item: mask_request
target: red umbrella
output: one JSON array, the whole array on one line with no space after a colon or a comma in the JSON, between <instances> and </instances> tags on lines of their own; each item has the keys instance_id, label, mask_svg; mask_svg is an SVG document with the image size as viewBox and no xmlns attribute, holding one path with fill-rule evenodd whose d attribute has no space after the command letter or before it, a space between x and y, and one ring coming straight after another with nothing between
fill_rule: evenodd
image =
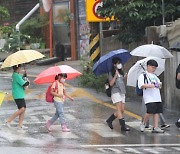
<instances>
[{"instance_id":1,"label":"red umbrella","mask_svg":"<svg viewBox=\"0 0 180 154\"><path fill-rule=\"evenodd\" d=\"M71 67L67 65L61 65L59 66L54 66L47 69L42 72L38 75L34 81L37 84L41 84L50 83L54 82L55 78L56 75L60 73L66 73L67 75L67 80L69 80L77 77L78 76L83 75L80 72Z\"/></svg>"}]
</instances>

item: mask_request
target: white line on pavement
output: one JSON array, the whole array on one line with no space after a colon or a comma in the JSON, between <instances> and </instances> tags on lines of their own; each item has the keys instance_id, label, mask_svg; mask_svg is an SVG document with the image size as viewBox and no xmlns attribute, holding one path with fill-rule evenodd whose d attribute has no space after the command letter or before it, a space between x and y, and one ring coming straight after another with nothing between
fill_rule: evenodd
<instances>
[{"instance_id":1,"label":"white line on pavement","mask_svg":"<svg viewBox=\"0 0 180 154\"><path fill-rule=\"evenodd\" d=\"M114 130L112 131L109 127L104 124L100 123L92 123L88 124L84 124L84 125L87 129L95 132L101 136L104 137L117 137L124 136L118 132Z\"/></svg>"},{"instance_id":2,"label":"white line on pavement","mask_svg":"<svg viewBox=\"0 0 180 154\"><path fill-rule=\"evenodd\" d=\"M171 146L175 147L176 146L180 146L180 144L179 144L173 143L175 144L115 144L109 145L111 144L103 145L81 145L81 147L87 148L102 147L150 147L159 146L163 147L166 146L171 147Z\"/></svg>"}]
</instances>

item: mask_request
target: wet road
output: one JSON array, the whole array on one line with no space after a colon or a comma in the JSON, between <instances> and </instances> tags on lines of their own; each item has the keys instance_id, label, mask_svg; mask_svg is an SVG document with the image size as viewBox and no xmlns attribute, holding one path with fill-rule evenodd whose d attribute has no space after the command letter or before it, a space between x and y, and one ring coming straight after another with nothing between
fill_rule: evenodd
<instances>
[{"instance_id":1,"label":"wet road","mask_svg":"<svg viewBox=\"0 0 180 154\"><path fill-rule=\"evenodd\" d=\"M29 129L25 131L17 130L17 118L12 124L13 128L11 130L4 125L4 120L12 114L17 109L11 95L11 88L9 84L11 81L11 73L5 72L1 72L0 77L0 81L1 85L0 90L5 90L10 93L6 97L0 109L0 154L26 154L35 153L33 154L58 153L80 154L103 153L117 153L140 154L161 154L180 153L180 133L173 124L164 134L152 134L150 130L147 130L143 133L140 132L139 127L140 123L138 115L126 112L125 118L129 127L131 128L131 132L121 132L119 124L117 120L113 123L115 129L113 131L108 128L105 121L108 116L114 112L114 107L108 102L106 102L104 96L100 97L96 92L73 86L70 81L66 86L67 92L71 94L75 98L74 102L67 100L64 105L64 109L67 122L71 132L65 133L62 132L58 121L52 126L53 130L50 134L44 127L47 120L52 117L55 111L53 104L49 104L44 101L44 93L46 90L48 85L42 85L38 86L33 84L32 81L29 88L26 92L27 108L24 123ZM30 80L34 79L32 76Z\"/></svg>"}]
</instances>

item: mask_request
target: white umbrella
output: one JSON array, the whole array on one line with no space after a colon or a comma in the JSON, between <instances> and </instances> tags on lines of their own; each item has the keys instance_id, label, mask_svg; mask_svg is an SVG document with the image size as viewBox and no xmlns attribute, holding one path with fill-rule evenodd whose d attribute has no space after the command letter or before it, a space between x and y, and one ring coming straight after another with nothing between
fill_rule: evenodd
<instances>
[{"instance_id":1,"label":"white umbrella","mask_svg":"<svg viewBox=\"0 0 180 154\"><path fill-rule=\"evenodd\" d=\"M156 61L158 63L158 67L156 69L154 73L158 76L164 71L165 67L165 59L163 59L156 57L148 57L146 58L145 58L136 62L129 70L127 80L127 85L129 86L136 87L136 85L139 75L143 73L147 68L147 61L152 59Z\"/></svg>"},{"instance_id":2,"label":"white umbrella","mask_svg":"<svg viewBox=\"0 0 180 154\"><path fill-rule=\"evenodd\" d=\"M167 58L172 58L173 56L167 49L161 46L152 44L145 44L147 45L142 45L136 48L129 53L134 56L146 57L153 56L151 57Z\"/></svg>"}]
</instances>

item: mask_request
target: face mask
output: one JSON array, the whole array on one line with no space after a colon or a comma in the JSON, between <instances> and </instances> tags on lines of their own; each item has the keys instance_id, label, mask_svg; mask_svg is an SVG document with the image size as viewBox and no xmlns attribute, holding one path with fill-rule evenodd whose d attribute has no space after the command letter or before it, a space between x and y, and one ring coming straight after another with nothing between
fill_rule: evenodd
<instances>
[{"instance_id":1,"label":"face mask","mask_svg":"<svg viewBox=\"0 0 180 154\"><path fill-rule=\"evenodd\" d=\"M65 81L65 79L63 78L60 80L63 84Z\"/></svg>"},{"instance_id":2,"label":"face mask","mask_svg":"<svg viewBox=\"0 0 180 154\"><path fill-rule=\"evenodd\" d=\"M117 68L120 69L122 68L122 64L117 64Z\"/></svg>"}]
</instances>

